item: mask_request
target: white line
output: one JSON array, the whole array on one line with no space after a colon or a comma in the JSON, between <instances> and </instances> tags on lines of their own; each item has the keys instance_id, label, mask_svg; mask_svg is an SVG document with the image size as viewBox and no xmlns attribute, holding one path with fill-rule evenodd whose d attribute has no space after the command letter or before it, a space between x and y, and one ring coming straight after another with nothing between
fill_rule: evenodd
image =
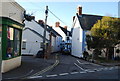
<instances>
[{"instance_id":1,"label":"white line","mask_svg":"<svg viewBox=\"0 0 120 81\"><path fill-rule=\"evenodd\" d=\"M93 69L96 71L97 71L97 69Z\"/></svg>"},{"instance_id":2,"label":"white line","mask_svg":"<svg viewBox=\"0 0 120 81\"><path fill-rule=\"evenodd\" d=\"M84 69L75 63L74 63L76 66L82 70L84 70Z\"/></svg>"},{"instance_id":3,"label":"white line","mask_svg":"<svg viewBox=\"0 0 120 81\"><path fill-rule=\"evenodd\" d=\"M89 72L96 72L94 71L86 71Z\"/></svg>"},{"instance_id":4,"label":"white line","mask_svg":"<svg viewBox=\"0 0 120 81\"><path fill-rule=\"evenodd\" d=\"M79 73L88 73L85 71L81 72Z\"/></svg>"},{"instance_id":5,"label":"white line","mask_svg":"<svg viewBox=\"0 0 120 81\"><path fill-rule=\"evenodd\" d=\"M78 72L72 72L69 74L76 74L80 72Z\"/></svg>"},{"instance_id":6,"label":"white line","mask_svg":"<svg viewBox=\"0 0 120 81\"><path fill-rule=\"evenodd\" d=\"M114 69L114 67L111 67L111 69Z\"/></svg>"},{"instance_id":7,"label":"white line","mask_svg":"<svg viewBox=\"0 0 120 81\"><path fill-rule=\"evenodd\" d=\"M33 78L41 78L43 76L35 76L31 77L28 77L32 79Z\"/></svg>"},{"instance_id":8,"label":"white line","mask_svg":"<svg viewBox=\"0 0 120 81\"><path fill-rule=\"evenodd\" d=\"M70 73L61 73L63 74L58 74L61 75L68 75Z\"/></svg>"},{"instance_id":9,"label":"white line","mask_svg":"<svg viewBox=\"0 0 120 81\"><path fill-rule=\"evenodd\" d=\"M83 70L86 71L91 71L89 70Z\"/></svg>"},{"instance_id":10,"label":"white line","mask_svg":"<svg viewBox=\"0 0 120 81\"><path fill-rule=\"evenodd\" d=\"M102 71L98 69L97 71Z\"/></svg>"},{"instance_id":11,"label":"white line","mask_svg":"<svg viewBox=\"0 0 120 81\"><path fill-rule=\"evenodd\" d=\"M54 77L59 75L54 74L56 75L46 75L46 77Z\"/></svg>"},{"instance_id":12,"label":"white line","mask_svg":"<svg viewBox=\"0 0 120 81\"><path fill-rule=\"evenodd\" d=\"M113 70L113 68L109 68L109 70Z\"/></svg>"},{"instance_id":13,"label":"white line","mask_svg":"<svg viewBox=\"0 0 120 81\"><path fill-rule=\"evenodd\" d=\"M78 60L76 61L80 64L82 63Z\"/></svg>"}]
</instances>

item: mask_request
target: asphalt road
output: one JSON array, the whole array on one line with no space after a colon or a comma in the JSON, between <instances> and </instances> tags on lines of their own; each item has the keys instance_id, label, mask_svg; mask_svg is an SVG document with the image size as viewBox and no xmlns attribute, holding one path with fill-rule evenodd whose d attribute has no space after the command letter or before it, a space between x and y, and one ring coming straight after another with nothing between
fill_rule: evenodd
<instances>
[{"instance_id":1,"label":"asphalt road","mask_svg":"<svg viewBox=\"0 0 120 81\"><path fill-rule=\"evenodd\" d=\"M37 78L38 81L42 79L44 81L46 79L69 79L67 80L74 79L87 79L85 80L90 79L109 79L113 80L114 79L118 80L120 76L120 71L119 67L115 66L111 67L107 67L100 65L88 62L78 58L76 58L70 55L65 55L59 54L55 63L51 60L51 63L50 61L46 62L42 63L44 64L44 63L48 66L50 66L50 67L43 69L45 70L40 69L39 68L41 67L35 64L39 64L37 63L36 63L39 59L36 60L34 59L32 60L35 60L33 64L35 66L29 67L32 69L37 70L35 71L30 73L32 74L24 78L17 78L20 80L11 80L14 81L22 81L26 80L33 81L31 80L36 81ZM5 80L7 76L4 75ZM10 75L10 73L9 73L5 75ZM28 58L23 58L26 59L30 59ZM6 79L8 80L10 81L10 79ZM29 69L27 70L31 71ZM50 65L53 64L52 66ZM42 70L42 72L40 71ZM41 72L38 72L39 71Z\"/></svg>"},{"instance_id":2,"label":"asphalt road","mask_svg":"<svg viewBox=\"0 0 120 81\"><path fill-rule=\"evenodd\" d=\"M59 59L59 64L57 66L42 74L39 74L35 76L29 77L29 79L37 79L35 78L39 79L37 78L42 79L119 79L120 74L117 72L119 72L118 67L107 67L92 63L82 60L78 58L73 57L69 55L59 55L58 61Z\"/></svg>"}]
</instances>

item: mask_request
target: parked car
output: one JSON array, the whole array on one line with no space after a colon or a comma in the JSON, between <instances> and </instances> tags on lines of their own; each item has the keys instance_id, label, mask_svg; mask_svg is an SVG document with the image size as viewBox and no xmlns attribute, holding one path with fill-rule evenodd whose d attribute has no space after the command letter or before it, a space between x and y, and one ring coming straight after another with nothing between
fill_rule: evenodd
<instances>
[{"instance_id":1,"label":"parked car","mask_svg":"<svg viewBox=\"0 0 120 81\"><path fill-rule=\"evenodd\" d=\"M63 50L63 54L70 54L70 49L66 48L64 49Z\"/></svg>"}]
</instances>

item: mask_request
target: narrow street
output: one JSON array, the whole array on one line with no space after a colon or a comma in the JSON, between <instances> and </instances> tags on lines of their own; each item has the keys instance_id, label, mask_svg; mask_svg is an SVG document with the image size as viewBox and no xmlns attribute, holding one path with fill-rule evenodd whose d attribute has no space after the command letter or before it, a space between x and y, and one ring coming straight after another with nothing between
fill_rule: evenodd
<instances>
[{"instance_id":1,"label":"narrow street","mask_svg":"<svg viewBox=\"0 0 120 81\"><path fill-rule=\"evenodd\" d=\"M120 74L118 74L118 67L116 66L107 67L92 63L88 62L78 58L74 57L70 55L58 54L57 56L57 60L56 62L54 57L54 60L49 60L49 61L38 58L34 58L30 56L26 58L26 56L24 56L23 61L24 62L28 62L31 64L26 63L25 65L27 66L19 68L13 71L3 74L3 79L118 79L118 76L120 76ZM29 60L31 57L32 61ZM28 68L27 70L26 72L26 68ZM21 74L22 72L22 76ZM23 77L20 77L21 76Z\"/></svg>"},{"instance_id":2,"label":"narrow street","mask_svg":"<svg viewBox=\"0 0 120 81\"><path fill-rule=\"evenodd\" d=\"M118 74L118 67L107 67L99 65L85 61L74 57L69 55L59 55L59 60L60 62L57 66L52 69L41 75L38 74L37 76L30 77L31 79L35 78L34 79L36 78L45 79L118 79L118 76L120 76L120 74Z\"/></svg>"}]
</instances>

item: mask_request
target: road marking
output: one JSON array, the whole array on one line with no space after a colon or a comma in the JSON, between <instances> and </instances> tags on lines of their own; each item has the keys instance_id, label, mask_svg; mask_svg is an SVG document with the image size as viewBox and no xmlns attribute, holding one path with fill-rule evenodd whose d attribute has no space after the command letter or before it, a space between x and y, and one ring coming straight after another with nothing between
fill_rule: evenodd
<instances>
[{"instance_id":1,"label":"road marking","mask_svg":"<svg viewBox=\"0 0 120 81\"><path fill-rule=\"evenodd\" d=\"M80 64L91 64L89 63L82 63L78 60L76 61Z\"/></svg>"},{"instance_id":2,"label":"road marking","mask_svg":"<svg viewBox=\"0 0 120 81\"><path fill-rule=\"evenodd\" d=\"M31 78L29 79L38 78L42 78L44 76L33 76L28 78Z\"/></svg>"},{"instance_id":3,"label":"road marking","mask_svg":"<svg viewBox=\"0 0 120 81\"><path fill-rule=\"evenodd\" d=\"M112 67L110 68L109 69L109 70L113 70L113 67Z\"/></svg>"},{"instance_id":4,"label":"road marking","mask_svg":"<svg viewBox=\"0 0 120 81\"><path fill-rule=\"evenodd\" d=\"M82 63L78 60L76 61L80 64Z\"/></svg>"},{"instance_id":5,"label":"road marking","mask_svg":"<svg viewBox=\"0 0 120 81\"><path fill-rule=\"evenodd\" d=\"M76 66L82 70L84 70L84 69L75 63L74 63Z\"/></svg>"},{"instance_id":6,"label":"road marking","mask_svg":"<svg viewBox=\"0 0 120 81\"><path fill-rule=\"evenodd\" d=\"M46 77L54 77L59 75L55 74L53 75L46 75Z\"/></svg>"},{"instance_id":7,"label":"road marking","mask_svg":"<svg viewBox=\"0 0 120 81\"><path fill-rule=\"evenodd\" d=\"M96 71L97 71L97 69L93 69Z\"/></svg>"},{"instance_id":8,"label":"road marking","mask_svg":"<svg viewBox=\"0 0 120 81\"><path fill-rule=\"evenodd\" d=\"M95 70L98 71L102 71L99 69Z\"/></svg>"},{"instance_id":9,"label":"road marking","mask_svg":"<svg viewBox=\"0 0 120 81\"><path fill-rule=\"evenodd\" d=\"M56 61L53 65L49 66L46 68L28 77L28 78L33 76L37 76L44 73L53 68L59 64L59 59L58 61L56 57ZM57 55L56 56L57 58Z\"/></svg>"},{"instance_id":10,"label":"road marking","mask_svg":"<svg viewBox=\"0 0 120 81\"><path fill-rule=\"evenodd\" d=\"M104 67L104 70L108 70L107 66L105 69Z\"/></svg>"},{"instance_id":11,"label":"road marking","mask_svg":"<svg viewBox=\"0 0 120 81\"><path fill-rule=\"evenodd\" d=\"M81 72L79 73L88 73L85 71Z\"/></svg>"},{"instance_id":12,"label":"road marking","mask_svg":"<svg viewBox=\"0 0 120 81\"><path fill-rule=\"evenodd\" d=\"M96 72L94 71L90 70L92 71L86 71L89 72Z\"/></svg>"},{"instance_id":13,"label":"road marking","mask_svg":"<svg viewBox=\"0 0 120 81\"><path fill-rule=\"evenodd\" d=\"M76 74L80 72L78 72L72 72L69 74Z\"/></svg>"},{"instance_id":14,"label":"road marking","mask_svg":"<svg viewBox=\"0 0 120 81\"><path fill-rule=\"evenodd\" d=\"M63 74L58 74L61 75L68 75L70 73L61 73Z\"/></svg>"},{"instance_id":15,"label":"road marking","mask_svg":"<svg viewBox=\"0 0 120 81\"><path fill-rule=\"evenodd\" d=\"M89 69L87 70L83 70L86 71L91 71Z\"/></svg>"}]
</instances>

